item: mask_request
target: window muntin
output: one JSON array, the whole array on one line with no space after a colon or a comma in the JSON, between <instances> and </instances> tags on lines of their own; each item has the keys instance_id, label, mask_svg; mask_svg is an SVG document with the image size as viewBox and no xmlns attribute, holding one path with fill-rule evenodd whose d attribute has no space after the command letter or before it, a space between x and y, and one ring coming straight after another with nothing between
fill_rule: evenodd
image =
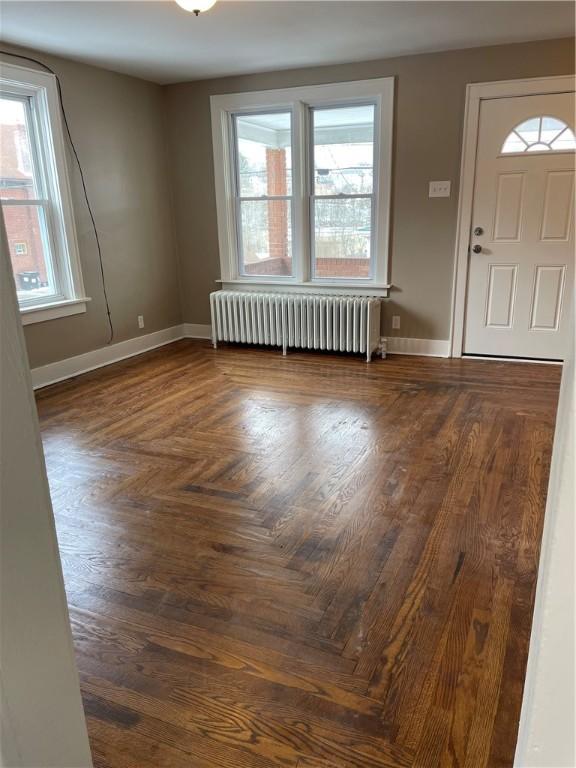
<instances>
[{"instance_id":1,"label":"window muntin","mask_svg":"<svg viewBox=\"0 0 576 768\"><path fill-rule=\"evenodd\" d=\"M235 192L238 235L238 266L240 275L266 277L290 277L293 273L292 243L293 239L292 152L292 113L288 111L270 111L233 115L236 188Z\"/></svg>"},{"instance_id":2,"label":"window muntin","mask_svg":"<svg viewBox=\"0 0 576 768\"><path fill-rule=\"evenodd\" d=\"M365 280L372 278L373 228L375 195L374 184L374 169L377 165L377 146L375 140L375 104L354 104L326 107L317 107L310 110L312 131L311 154L312 191L311 200L312 278L319 280Z\"/></svg>"},{"instance_id":3,"label":"window muntin","mask_svg":"<svg viewBox=\"0 0 576 768\"><path fill-rule=\"evenodd\" d=\"M33 69L3 63L0 74L0 199L4 218L20 307L26 324L85 311L87 299L84 294L68 177L60 107L56 80L53 75Z\"/></svg>"},{"instance_id":4,"label":"window muntin","mask_svg":"<svg viewBox=\"0 0 576 768\"><path fill-rule=\"evenodd\" d=\"M513 129L507 137L502 147L501 154L518 154L527 152L570 151L576 150L576 140L574 133L566 123L554 117L548 116L539 116L524 121Z\"/></svg>"}]
</instances>

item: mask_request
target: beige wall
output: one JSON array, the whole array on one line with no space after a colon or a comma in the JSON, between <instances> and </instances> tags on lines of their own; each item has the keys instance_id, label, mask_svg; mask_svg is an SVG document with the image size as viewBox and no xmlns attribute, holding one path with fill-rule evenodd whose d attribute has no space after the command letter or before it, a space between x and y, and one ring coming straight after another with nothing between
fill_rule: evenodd
<instances>
[{"instance_id":1,"label":"beige wall","mask_svg":"<svg viewBox=\"0 0 576 768\"><path fill-rule=\"evenodd\" d=\"M209 103L209 95L387 76L396 76L396 97L391 262L391 276L394 288L385 311L385 331L387 335L442 339L449 338L459 168L466 83L562 74L574 72L574 41L565 39L412 56L369 62L243 76L167 86L165 90L168 124L170 128L177 244L180 252L183 313L184 322L209 323L208 295L219 276L219 266ZM453 188L451 199L427 199L428 180L452 180ZM401 314L401 331L391 331L390 315Z\"/></svg>"},{"instance_id":2,"label":"beige wall","mask_svg":"<svg viewBox=\"0 0 576 768\"><path fill-rule=\"evenodd\" d=\"M166 146L162 88L152 83L37 52L28 54L48 64L60 77L70 127L83 167L89 195L100 235L116 342L181 323L181 315ZM31 366L36 367L105 346L109 337L95 240L80 184L77 167L70 161L75 213L86 293L92 299L85 314L25 326L25 334ZM141 313L145 319L145 330L138 330L137 317ZM25 62L8 56L10 63L30 66ZM9 48L26 54L23 49Z\"/></svg>"},{"instance_id":3,"label":"beige wall","mask_svg":"<svg viewBox=\"0 0 576 768\"><path fill-rule=\"evenodd\" d=\"M219 269L209 98L214 94L395 75L396 98L391 256L391 277L394 287L385 311L384 330L387 335L443 339L449 336L457 191L466 83L569 73L573 71L573 40L564 39L414 56L377 61L243 76L162 87L152 83L37 52L29 54L44 61L59 74L72 133L81 159L101 239L116 342L184 322L209 323L208 293L216 288ZM108 331L95 243L75 166L71 163L75 209L85 286L92 299L85 314L27 326L25 332L31 366L36 367L102 347L108 342ZM427 199L427 183L433 179L452 179L454 189L450 199ZM390 315L401 314L401 331L390 330ZM136 327L139 313L145 316L145 329Z\"/></svg>"}]
</instances>

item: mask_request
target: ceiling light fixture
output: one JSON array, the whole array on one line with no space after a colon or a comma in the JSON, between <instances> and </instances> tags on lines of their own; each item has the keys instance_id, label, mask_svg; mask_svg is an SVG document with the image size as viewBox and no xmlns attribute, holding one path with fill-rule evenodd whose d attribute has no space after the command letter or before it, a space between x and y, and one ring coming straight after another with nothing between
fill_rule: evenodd
<instances>
[{"instance_id":1,"label":"ceiling light fixture","mask_svg":"<svg viewBox=\"0 0 576 768\"><path fill-rule=\"evenodd\" d=\"M202 12L209 10L216 2L218 0L175 0L177 4L185 10L193 13L197 16Z\"/></svg>"}]
</instances>

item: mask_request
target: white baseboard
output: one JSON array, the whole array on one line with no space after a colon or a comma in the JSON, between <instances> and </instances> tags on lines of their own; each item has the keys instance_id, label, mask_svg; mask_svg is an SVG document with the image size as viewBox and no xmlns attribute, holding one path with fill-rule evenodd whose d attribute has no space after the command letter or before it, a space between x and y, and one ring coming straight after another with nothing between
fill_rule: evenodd
<instances>
[{"instance_id":1,"label":"white baseboard","mask_svg":"<svg viewBox=\"0 0 576 768\"><path fill-rule=\"evenodd\" d=\"M211 325L205 324L185 323L98 349L86 353L32 369L31 373L34 389L38 389L131 357L183 338L211 339ZM434 340L387 337L387 353L392 354L401 354L449 357L449 340Z\"/></svg>"},{"instance_id":2,"label":"white baseboard","mask_svg":"<svg viewBox=\"0 0 576 768\"><path fill-rule=\"evenodd\" d=\"M436 340L393 337L383 337L387 342L387 354L399 354L429 356L444 357L450 357L450 344L449 340ZM211 325L184 323L183 337L203 339L211 339Z\"/></svg>"},{"instance_id":3,"label":"white baseboard","mask_svg":"<svg viewBox=\"0 0 576 768\"><path fill-rule=\"evenodd\" d=\"M385 337L387 342L387 354L417 355L421 356L450 357L450 340L406 338L389 336Z\"/></svg>"},{"instance_id":4,"label":"white baseboard","mask_svg":"<svg viewBox=\"0 0 576 768\"><path fill-rule=\"evenodd\" d=\"M32 380L34 389L41 388L142 353L167 344L184 337L184 329L182 325L172 327L104 347L73 357L32 369Z\"/></svg>"},{"instance_id":5,"label":"white baseboard","mask_svg":"<svg viewBox=\"0 0 576 768\"><path fill-rule=\"evenodd\" d=\"M560 360L548 360L533 358L510 357L471 355L463 354L459 359L463 360L476 361L508 362L515 363L525 363L547 365L557 365L562 366L565 364Z\"/></svg>"},{"instance_id":6,"label":"white baseboard","mask_svg":"<svg viewBox=\"0 0 576 768\"><path fill-rule=\"evenodd\" d=\"M211 339L211 324L205 324L183 323L183 336L187 338L207 339Z\"/></svg>"}]
</instances>

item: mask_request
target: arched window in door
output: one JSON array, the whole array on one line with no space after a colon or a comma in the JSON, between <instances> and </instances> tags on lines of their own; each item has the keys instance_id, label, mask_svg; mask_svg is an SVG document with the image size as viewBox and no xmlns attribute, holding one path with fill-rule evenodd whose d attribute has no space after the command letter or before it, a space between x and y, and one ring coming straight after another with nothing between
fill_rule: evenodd
<instances>
[{"instance_id":1,"label":"arched window in door","mask_svg":"<svg viewBox=\"0 0 576 768\"><path fill-rule=\"evenodd\" d=\"M528 152L566 151L574 151L576 147L576 139L573 131L565 122L550 116L542 116L529 119L516 126L508 135L502 147L501 154L514 154Z\"/></svg>"}]
</instances>

